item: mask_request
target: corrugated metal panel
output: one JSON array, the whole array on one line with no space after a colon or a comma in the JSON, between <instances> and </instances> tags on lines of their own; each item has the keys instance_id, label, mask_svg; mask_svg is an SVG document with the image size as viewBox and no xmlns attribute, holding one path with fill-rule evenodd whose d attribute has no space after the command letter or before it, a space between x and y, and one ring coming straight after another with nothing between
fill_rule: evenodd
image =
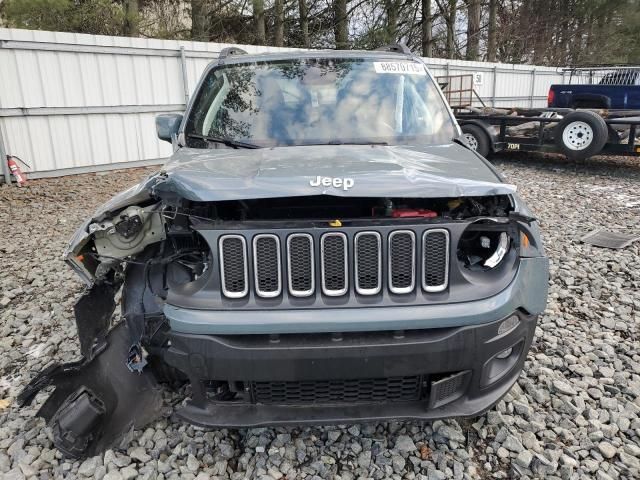
<instances>
[{"instance_id":1,"label":"corrugated metal panel","mask_svg":"<svg viewBox=\"0 0 640 480\"><path fill-rule=\"evenodd\" d=\"M473 86L485 103L492 106L513 107L546 107L546 100L549 86L554 83L563 83L563 76L561 70L552 67L463 61L455 60L424 58L434 75L466 75L478 73L482 73L482 84ZM473 104L480 104L479 100L475 100Z\"/></svg>"},{"instance_id":2,"label":"corrugated metal panel","mask_svg":"<svg viewBox=\"0 0 640 480\"><path fill-rule=\"evenodd\" d=\"M228 44L118 37L0 28L0 130L7 152L23 158L31 167L30 171L42 174L64 173L66 169L81 169L164 158L171 154L171 145L156 138L154 120L156 114L168 111L180 111L184 108L185 94L180 48L184 49L186 64L187 91L192 93L205 67ZM544 106L549 84L562 82L562 74L551 68L448 60L425 59L435 75L483 73L482 84L476 86L477 93L488 103L498 106ZM274 47L240 46L250 53L285 50ZM17 110L43 108L48 110Z\"/></svg>"}]
</instances>

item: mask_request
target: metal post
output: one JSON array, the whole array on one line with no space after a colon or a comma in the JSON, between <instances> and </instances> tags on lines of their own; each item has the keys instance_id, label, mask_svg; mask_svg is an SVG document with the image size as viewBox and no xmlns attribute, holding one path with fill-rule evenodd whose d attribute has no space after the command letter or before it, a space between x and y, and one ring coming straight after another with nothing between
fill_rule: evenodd
<instances>
[{"instance_id":1,"label":"metal post","mask_svg":"<svg viewBox=\"0 0 640 480\"><path fill-rule=\"evenodd\" d=\"M2 136L2 130L0 127L0 162L2 165L2 169L3 181L7 184L11 185L11 173L8 166L6 150L4 144Z\"/></svg>"},{"instance_id":2,"label":"metal post","mask_svg":"<svg viewBox=\"0 0 640 480\"><path fill-rule=\"evenodd\" d=\"M536 71L535 67L532 71L531 88L530 92L529 105L530 108L533 108L535 88L536 72Z\"/></svg>"},{"instance_id":3,"label":"metal post","mask_svg":"<svg viewBox=\"0 0 640 480\"><path fill-rule=\"evenodd\" d=\"M493 66L493 71L492 92L491 103L493 108L495 108L496 104L496 97L497 77L497 66Z\"/></svg>"},{"instance_id":4,"label":"metal post","mask_svg":"<svg viewBox=\"0 0 640 480\"><path fill-rule=\"evenodd\" d=\"M185 50L184 46L180 46L180 59L182 75L183 83L183 87L185 99L185 104L188 104L189 100L189 90L187 70L186 57Z\"/></svg>"}]
</instances>

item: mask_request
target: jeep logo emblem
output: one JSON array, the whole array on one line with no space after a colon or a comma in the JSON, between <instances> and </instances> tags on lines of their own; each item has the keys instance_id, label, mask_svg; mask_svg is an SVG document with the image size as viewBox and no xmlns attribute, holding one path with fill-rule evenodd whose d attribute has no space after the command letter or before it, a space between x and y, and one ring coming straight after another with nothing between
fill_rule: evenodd
<instances>
[{"instance_id":1,"label":"jeep logo emblem","mask_svg":"<svg viewBox=\"0 0 640 480\"><path fill-rule=\"evenodd\" d=\"M318 186L328 187L341 188L346 191L347 190L354 186L354 180L351 178L325 177L319 176L314 179L310 180L309 184L313 187L320 187Z\"/></svg>"}]
</instances>

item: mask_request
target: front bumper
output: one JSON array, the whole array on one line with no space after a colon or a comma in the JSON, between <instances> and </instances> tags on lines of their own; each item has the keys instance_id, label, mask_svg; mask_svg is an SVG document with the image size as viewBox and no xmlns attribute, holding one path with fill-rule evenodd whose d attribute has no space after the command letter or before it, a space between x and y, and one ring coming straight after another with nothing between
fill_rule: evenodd
<instances>
[{"instance_id":1,"label":"front bumper","mask_svg":"<svg viewBox=\"0 0 640 480\"><path fill-rule=\"evenodd\" d=\"M176 412L179 417L197 425L222 427L246 427L285 424L309 424L395 419L414 419L429 420L438 418L477 415L488 409L507 393L521 370L533 338L537 317L518 311L503 319L483 325L423 330L348 334L222 336L170 333L171 346L165 353L164 360L187 375L191 381L193 396ZM387 379L392 382L415 377L420 385L413 398L399 398L392 393L388 401L373 394L374 400L361 397L356 401L335 389L367 388L372 384L379 385ZM213 398L208 385L230 385L235 392L225 400ZM257 392L275 388L277 401L263 402ZM307 396L301 403L299 390L305 388L316 394L316 398ZM495 357L509 348L512 352L502 359ZM510 329L504 332L500 326L508 319ZM321 388L332 389L333 394L325 392Z\"/></svg>"},{"instance_id":2,"label":"front bumper","mask_svg":"<svg viewBox=\"0 0 640 480\"><path fill-rule=\"evenodd\" d=\"M522 258L513 281L499 294L476 301L416 306L248 311L195 311L166 306L164 310L170 328L162 328L160 343L148 345L152 360L160 370L148 368L141 375L130 372L124 364L131 352L131 342L139 338L136 310L128 311L127 321L106 332L113 307L113 284L94 285L75 307L83 358L77 362L52 367L38 374L20 395L19 404L28 404L41 389L51 384L57 388L39 412L54 430L54 443L70 456L91 455L111 445L131 424L140 427L161 413L161 396L152 372L164 377L162 360L185 374L191 384L192 396L175 413L187 421L205 426L242 427L282 424L312 424L395 419L430 419L476 415L490 408L509 390L518 377L534 335L537 317L545 308L549 269L545 258ZM138 293L133 285L145 285L130 271L126 300ZM123 408L122 398L136 399L133 408ZM177 378L174 371L167 371L168 379Z\"/></svg>"},{"instance_id":3,"label":"front bumper","mask_svg":"<svg viewBox=\"0 0 640 480\"><path fill-rule=\"evenodd\" d=\"M167 305L163 310L169 322L170 347L164 350L162 359L188 376L192 386L192 397L177 411L177 415L194 424L221 427L243 427L282 424L310 424L393 419L431 419L461 416L475 416L488 409L506 394L518 377L533 339L537 317L545 309L548 280L548 259L523 257L513 281L501 293L478 301L421 306L281 311L233 311L190 310ZM406 381L416 382L412 395L398 395L398 388L406 388Z\"/></svg>"}]
</instances>

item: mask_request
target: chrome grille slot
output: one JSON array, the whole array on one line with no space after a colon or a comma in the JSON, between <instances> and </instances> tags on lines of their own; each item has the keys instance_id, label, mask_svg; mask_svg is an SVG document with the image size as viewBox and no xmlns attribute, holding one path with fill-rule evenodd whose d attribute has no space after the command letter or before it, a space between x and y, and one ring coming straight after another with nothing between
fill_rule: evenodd
<instances>
[{"instance_id":1,"label":"chrome grille slot","mask_svg":"<svg viewBox=\"0 0 640 480\"><path fill-rule=\"evenodd\" d=\"M449 256L449 234L448 230L442 229L432 229L426 231L423 235L423 243L422 260L423 268L422 283L423 289L427 292L439 292L445 290L448 284Z\"/></svg>"},{"instance_id":2,"label":"chrome grille slot","mask_svg":"<svg viewBox=\"0 0 640 480\"><path fill-rule=\"evenodd\" d=\"M379 293L381 289L382 279L382 260L381 237L378 232L358 232L355 237L355 251L354 268L356 288L357 293L364 295L373 295Z\"/></svg>"},{"instance_id":3,"label":"chrome grille slot","mask_svg":"<svg viewBox=\"0 0 640 480\"><path fill-rule=\"evenodd\" d=\"M265 298L271 298L280 295L282 288L282 275L280 245L279 239L276 235L270 234L258 234L253 239L253 259L255 282L255 289L258 296Z\"/></svg>"},{"instance_id":4,"label":"chrome grille slot","mask_svg":"<svg viewBox=\"0 0 640 480\"><path fill-rule=\"evenodd\" d=\"M287 263L289 291L293 296L300 297L304 297L312 295L315 289L315 263L313 243L313 238L308 234L298 233L290 235L287 239Z\"/></svg>"},{"instance_id":5,"label":"chrome grille slot","mask_svg":"<svg viewBox=\"0 0 640 480\"><path fill-rule=\"evenodd\" d=\"M323 293L328 296L340 296L345 294L348 290L347 239L345 234L337 232L325 233L321 238L321 267L322 289Z\"/></svg>"},{"instance_id":6,"label":"chrome grille slot","mask_svg":"<svg viewBox=\"0 0 640 480\"><path fill-rule=\"evenodd\" d=\"M389 270L389 287L390 291L396 294L404 294L413 291L415 286L415 264L416 260L415 245L415 235L413 231L407 230L397 230L390 233L388 239L389 245L388 260Z\"/></svg>"},{"instance_id":7,"label":"chrome grille slot","mask_svg":"<svg viewBox=\"0 0 640 480\"><path fill-rule=\"evenodd\" d=\"M246 241L244 237L240 235L225 235L220 238L219 245L220 268L222 291L225 296L231 298L241 298L248 294L248 273L247 262Z\"/></svg>"}]
</instances>

